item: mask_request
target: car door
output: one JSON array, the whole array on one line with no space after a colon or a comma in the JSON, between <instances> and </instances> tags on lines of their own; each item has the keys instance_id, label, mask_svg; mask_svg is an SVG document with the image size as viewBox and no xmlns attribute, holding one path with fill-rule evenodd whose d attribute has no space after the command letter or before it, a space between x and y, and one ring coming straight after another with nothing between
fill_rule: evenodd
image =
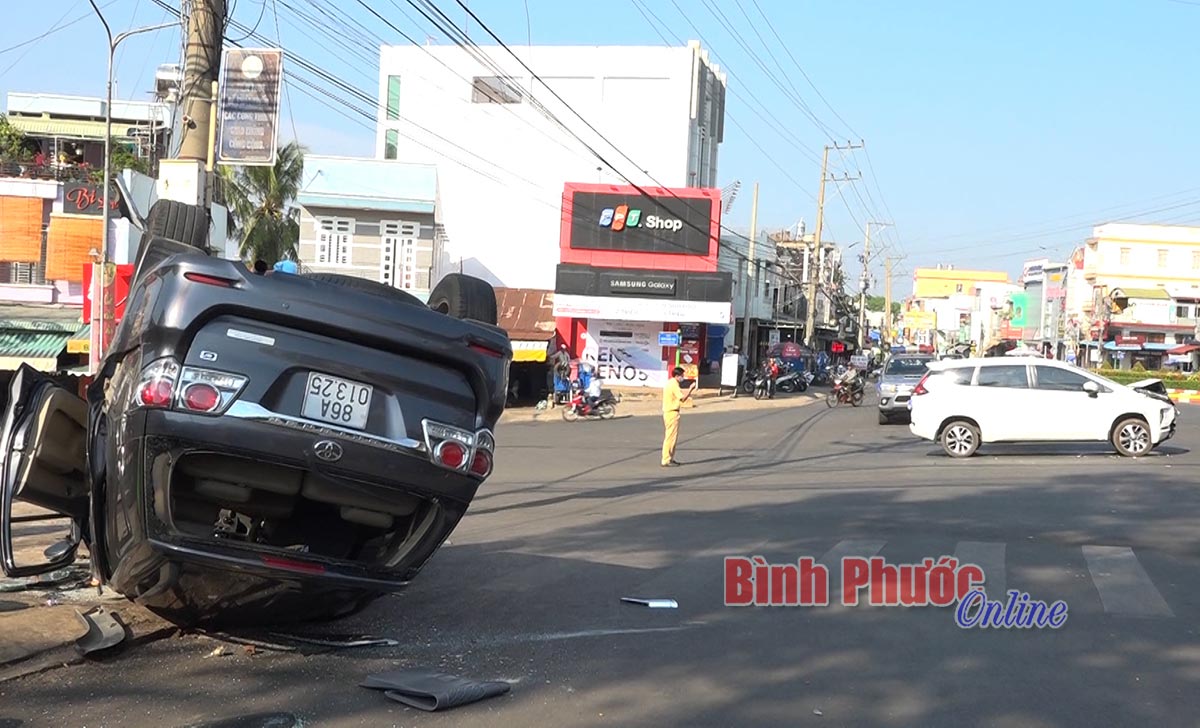
<instances>
[{"instance_id":1,"label":"car door","mask_svg":"<svg viewBox=\"0 0 1200 728\"><path fill-rule=\"evenodd\" d=\"M87 403L29 365L22 365L12 376L0 437L0 564L8 577L28 576L60 568L74 559L75 547L58 552L44 562L30 565L18 564L13 538L13 527L21 523L67 517L75 521L77 534L86 521L89 507L86 459ZM27 503L43 513L13 514L17 502Z\"/></svg>"},{"instance_id":2,"label":"car door","mask_svg":"<svg viewBox=\"0 0 1200 728\"><path fill-rule=\"evenodd\" d=\"M982 440L988 442L1028 440L1030 430L1030 409L1032 402L1028 366L1023 363L980 366L965 408L970 412L965 412L979 424Z\"/></svg>"},{"instance_id":3,"label":"car door","mask_svg":"<svg viewBox=\"0 0 1200 728\"><path fill-rule=\"evenodd\" d=\"M1040 364L1034 366L1034 390L1032 426L1036 439L1047 441L1073 441L1106 440L1115 415L1109 413L1113 405L1113 390L1097 383L1099 390L1094 394L1084 391L1084 384L1095 381L1079 372L1066 368Z\"/></svg>"}]
</instances>

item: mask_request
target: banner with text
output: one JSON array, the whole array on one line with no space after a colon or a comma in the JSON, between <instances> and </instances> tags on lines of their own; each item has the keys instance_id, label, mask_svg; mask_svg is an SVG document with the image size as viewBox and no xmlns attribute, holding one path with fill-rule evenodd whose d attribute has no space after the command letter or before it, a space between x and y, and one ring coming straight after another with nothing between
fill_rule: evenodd
<instances>
[{"instance_id":1,"label":"banner with text","mask_svg":"<svg viewBox=\"0 0 1200 728\"><path fill-rule=\"evenodd\" d=\"M281 49L256 49L230 48L224 51L219 90L219 120L217 150L217 163L229 165L258 166L273 166L276 160L283 54Z\"/></svg>"},{"instance_id":2,"label":"banner with text","mask_svg":"<svg viewBox=\"0 0 1200 728\"><path fill-rule=\"evenodd\" d=\"M657 323L588 319L583 360L595 365L599 376L606 385L655 387L660 388L665 386L668 376L658 339L661 325Z\"/></svg>"}]
</instances>

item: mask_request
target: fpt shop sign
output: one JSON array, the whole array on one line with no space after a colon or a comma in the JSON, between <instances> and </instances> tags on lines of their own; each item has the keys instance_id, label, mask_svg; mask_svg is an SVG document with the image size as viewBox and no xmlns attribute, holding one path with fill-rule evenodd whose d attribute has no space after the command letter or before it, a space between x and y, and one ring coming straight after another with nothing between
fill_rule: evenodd
<instances>
[{"instance_id":1,"label":"fpt shop sign","mask_svg":"<svg viewBox=\"0 0 1200 728\"><path fill-rule=\"evenodd\" d=\"M712 239L710 233L714 213L713 200L706 198L647 197L635 194L580 192L574 193L570 205L570 247L574 249L604 250L686 255L709 255Z\"/></svg>"},{"instance_id":2,"label":"fpt shop sign","mask_svg":"<svg viewBox=\"0 0 1200 728\"><path fill-rule=\"evenodd\" d=\"M653 322L633 322L589 319L583 353L583 360L595 365L598 374L605 384L623 386L639 386L659 388L665 386L667 378L666 363L662 358L662 348L658 343L661 324Z\"/></svg>"}]
</instances>

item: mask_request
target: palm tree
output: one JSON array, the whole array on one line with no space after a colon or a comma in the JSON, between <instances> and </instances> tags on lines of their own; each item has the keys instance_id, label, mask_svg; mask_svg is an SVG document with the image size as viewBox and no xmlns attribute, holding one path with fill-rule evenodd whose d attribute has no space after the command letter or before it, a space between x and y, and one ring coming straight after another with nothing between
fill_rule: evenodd
<instances>
[{"instance_id":1,"label":"palm tree","mask_svg":"<svg viewBox=\"0 0 1200 728\"><path fill-rule=\"evenodd\" d=\"M293 141L279 148L275 164L271 166L221 166L220 172L225 184L225 195L234 218L234 233L240 237L240 252L244 259L251 261L261 259L269 265L285 259L294 261L298 259L297 245L299 237L299 210L292 205L302 185L305 148Z\"/></svg>"}]
</instances>

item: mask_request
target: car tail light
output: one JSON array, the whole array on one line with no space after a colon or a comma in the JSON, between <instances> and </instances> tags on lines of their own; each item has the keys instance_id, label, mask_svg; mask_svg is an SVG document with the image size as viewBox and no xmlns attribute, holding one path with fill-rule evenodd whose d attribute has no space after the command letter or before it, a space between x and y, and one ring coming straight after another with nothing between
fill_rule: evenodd
<instances>
[{"instance_id":1,"label":"car tail light","mask_svg":"<svg viewBox=\"0 0 1200 728\"><path fill-rule=\"evenodd\" d=\"M435 450L434 457L438 464L453 470L459 470L466 463L468 456L468 449L462 444L455 440L445 440Z\"/></svg>"},{"instance_id":2,"label":"car tail light","mask_svg":"<svg viewBox=\"0 0 1200 728\"><path fill-rule=\"evenodd\" d=\"M913 389L911 395L916 396L927 394L929 390L926 390L925 383L929 378L930 374L926 373Z\"/></svg>"},{"instance_id":3,"label":"car tail light","mask_svg":"<svg viewBox=\"0 0 1200 728\"><path fill-rule=\"evenodd\" d=\"M210 414L221 414L237 396L248 381L247 377L229 373L193 367L181 367L173 358L164 358L153 362L145 367L134 393L133 407L161 409L173 408L191 412Z\"/></svg>"},{"instance_id":4,"label":"car tail light","mask_svg":"<svg viewBox=\"0 0 1200 728\"><path fill-rule=\"evenodd\" d=\"M180 376L178 408L193 412L211 414L222 414L237 397L248 382L248 378L241 375L204 368L188 366L183 368Z\"/></svg>"},{"instance_id":5,"label":"car tail light","mask_svg":"<svg viewBox=\"0 0 1200 728\"><path fill-rule=\"evenodd\" d=\"M480 344L472 343L467 346L468 348L478 353L497 358L500 358L504 356L503 352Z\"/></svg>"},{"instance_id":6,"label":"car tail light","mask_svg":"<svg viewBox=\"0 0 1200 728\"><path fill-rule=\"evenodd\" d=\"M470 467L470 472L475 475L481 478L485 478L489 476L492 469L493 461L491 453L481 449L476 451Z\"/></svg>"},{"instance_id":7,"label":"car tail light","mask_svg":"<svg viewBox=\"0 0 1200 728\"><path fill-rule=\"evenodd\" d=\"M229 288L235 287L237 280L223 278L206 274L191 272L184 273L184 278L189 281L203 284Z\"/></svg>"},{"instance_id":8,"label":"car tail light","mask_svg":"<svg viewBox=\"0 0 1200 728\"><path fill-rule=\"evenodd\" d=\"M174 359L164 358L152 362L144 367L137 387L134 394L134 406L162 409L169 408L174 398L175 390L179 372L179 365Z\"/></svg>"},{"instance_id":9,"label":"car tail light","mask_svg":"<svg viewBox=\"0 0 1200 728\"><path fill-rule=\"evenodd\" d=\"M217 388L205 382L194 382L183 389L181 399L183 406L187 409L200 412L210 412L218 408L221 404L221 393Z\"/></svg>"}]
</instances>

